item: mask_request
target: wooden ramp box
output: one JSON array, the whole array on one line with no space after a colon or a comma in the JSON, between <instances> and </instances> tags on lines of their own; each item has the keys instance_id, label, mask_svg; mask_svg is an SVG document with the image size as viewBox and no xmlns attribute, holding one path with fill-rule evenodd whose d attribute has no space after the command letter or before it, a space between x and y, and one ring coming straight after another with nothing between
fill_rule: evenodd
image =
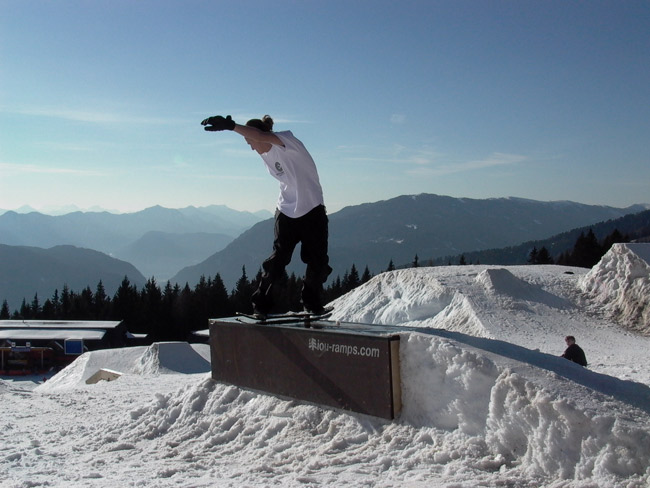
<instances>
[{"instance_id":1,"label":"wooden ramp box","mask_svg":"<svg viewBox=\"0 0 650 488\"><path fill-rule=\"evenodd\" d=\"M399 365L399 336L385 332L379 327L344 324L338 326L326 321L314 322L312 328L305 328L302 323L281 325L259 324L244 318L210 319L211 370L213 379L235 385L388 419L396 418L401 408L401 395Z\"/></svg>"}]
</instances>

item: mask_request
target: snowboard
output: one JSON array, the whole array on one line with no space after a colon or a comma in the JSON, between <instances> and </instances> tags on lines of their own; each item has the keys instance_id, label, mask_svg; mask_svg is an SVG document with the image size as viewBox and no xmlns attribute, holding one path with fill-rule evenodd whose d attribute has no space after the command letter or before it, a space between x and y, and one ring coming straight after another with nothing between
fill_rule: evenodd
<instances>
[{"instance_id":1,"label":"snowboard","mask_svg":"<svg viewBox=\"0 0 650 488\"><path fill-rule=\"evenodd\" d=\"M321 313L316 314L304 311L302 312L294 312L292 311L284 313L261 315L237 312L238 316L246 317L256 321L258 324L276 324L302 322L304 323L305 327L310 327L312 321L315 321L327 318L333 313L333 307L325 307Z\"/></svg>"}]
</instances>

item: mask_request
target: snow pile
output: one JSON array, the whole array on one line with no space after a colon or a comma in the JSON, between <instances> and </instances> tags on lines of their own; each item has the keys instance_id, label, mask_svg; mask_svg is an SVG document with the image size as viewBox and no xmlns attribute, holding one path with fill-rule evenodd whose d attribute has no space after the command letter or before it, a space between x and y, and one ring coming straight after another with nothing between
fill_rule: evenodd
<instances>
[{"instance_id":1,"label":"snow pile","mask_svg":"<svg viewBox=\"0 0 650 488\"><path fill-rule=\"evenodd\" d=\"M650 338L635 334L593 311L595 302L586 302L581 286L592 279L584 269L553 266L496 267L479 265L402 270L383 274L336 301L333 320L399 325L403 411L393 422L252 391L210 380L207 347L175 343L89 353L32 392L0 381L0 396L4 409L0 429L10 434L0 440L0 485L14 488L29 486L136 486L140 487L285 486L494 486L586 488L611 487L643 488L650 482L650 368L646 365ZM566 334L576 335L590 362L588 370L560 357ZM117 380L88 385L84 381L102 367L125 373ZM627 273L622 254L613 269ZM612 273L609 282L624 280Z\"/></svg>"},{"instance_id":2,"label":"snow pile","mask_svg":"<svg viewBox=\"0 0 650 488\"><path fill-rule=\"evenodd\" d=\"M581 283L582 289L588 294L595 305L613 319L618 321L634 330L650 335L650 244L644 243L629 243L627 244L614 244L610 250L601 260L584 278Z\"/></svg>"},{"instance_id":3,"label":"snow pile","mask_svg":"<svg viewBox=\"0 0 650 488\"><path fill-rule=\"evenodd\" d=\"M576 277L587 271L581 268L569 268L557 266L525 266L508 268L476 265L433 268L420 268L383 273L333 303L335 308L334 319L355 321L386 325L401 325L440 328L488 338L507 339L513 334L521 334L518 326L519 320L513 321L513 314L533 322L547 315L564 315L575 307L568 295L571 291L578 297L578 291L575 285ZM553 316L551 327L558 337L562 338L567 334L563 327ZM520 343L523 345L528 338L528 334Z\"/></svg>"},{"instance_id":4,"label":"snow pile","mask_svg":"<svg viewBox=\"0 0 650 488\"><path fill-rule=\"evenodd\" d=\"M646 338L628 333L606 315L595 313L598 303L590 300L581 288L589 269L550 265L501 267L484 265L471 265L412 269L383 273L334 302L333 320L362 321L373 324L390 324L386 317L403 319L391 324L409 327L423 327L458 332L476 337L495 339L558 356L565 350L564 337L573 334L586 353L590 369L626 379L633 379L650 385L650 371L638 366L646 361L650 343ZM644 289L649 286L650 278L636 280ZM431 315L419 314L420 310L429 310ZM612 334L616 339L616 346L612 347ZM613 282L623 281L613 275Z\"/></svg>"},{"instance_id":5,"label":"snow pile","mask_svg":"<svg viewBox=\"0 0 650 488\"><path fill-rule=\"evenodd\" d=\"M523 465L528 475L559 479L613 479L638 475L650 476L650 388L640 385L632 389L642 397L641 410L569 380L519 362L509 362L500 355L489 354L449 341L432 339L424 335L410 334L401 355L402 362L404 411L401 419L414 425L460 432L471 437L473 445L482 447L484 462L500 469ZM547 358L551 361L582 373L582 367L562 363L563 359Z\"/></svg>"},{"instance_id":6,"label":"snow pile","mask_svg":"<svg viewBox=\"0 0 650 488\"><path fill-rule=\"evenodd\" d=\"M216 383L202 375L164 393L156 391L149 400L127 408L122 416L109 415L107 420L96 419L98 436L77 439L75 449L94 453L94 463L102 467L126 451L131 468L137 464L157 481L140 486L172 486L179 483L195 486L280 484L289 485L374 485L380 478L384 486L401 486L403 482L433 486L436 479L466 483L488 486L501 483L512 486L540 486L563 480L583 481L586 486L615 486L623 480L641 488L650 478L650 388L640 385L628 385L643 401L636 407L614 397L627 386L615 378L613 386L597 386L598 381L605 383L609 380L560 358L545 359L568 370L577 379L583 374L594 389L530 365L545 355L518 348L521 356L514 360L499 341L487 340L476 345L492 344L497 353L424 331L402 333L401 356L404 411L394 423ZM125 392L141 391L146 383L132 375L115 383L81 387L94 395L111 395L114 384L134 382ZM176 375L161 375L148 380L160 390ZM613 395L604 395L598 389L607 390Z\"/></svg>"},{"instance_id":7,"label":"snow pile","mask_svg":"<svg viewBox=\"0 0 650 488\"><path fill-rule=\"evenodd\" d=\"M155 374L167 374L175 372L186 373L204 373L210 371L209 354L209 346L201 344L191 345L184 342L171 342L167 343L156 343L152 345L118 349L101 350L84 353L72 363L48 381L34 389L42 393L71 389L85 384L86 380L101 369L109 369L124 374L150 375Z\"/></svg>"},{"instance_id":8,"label":"snow pile","mask_svg":"<svg viewBox=\"0 0 650 488\"><path fill-rule=\"evenodd\" d=\"M391 325L430 318L445 309L454 298L454 291L445 286L445 282L435 275L426 273L414 275L412 270L399 270L383 274L381 279L374 279L354 291L354 300L349 300L340 299L334 302L337 317L342 317L351 322Z\"/></svg>"}]
</instances>

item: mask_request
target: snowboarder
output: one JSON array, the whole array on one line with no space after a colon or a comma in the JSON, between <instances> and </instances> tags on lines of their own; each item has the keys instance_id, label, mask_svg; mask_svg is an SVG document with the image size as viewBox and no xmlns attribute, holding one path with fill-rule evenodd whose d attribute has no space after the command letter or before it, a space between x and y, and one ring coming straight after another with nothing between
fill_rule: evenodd
<instances>
[{"instance_id":1,"label":"snowboarder","mask_svg":"<svg viewBox=\"0 0 650 488\"><path fill-rule=\"evenodd\" d=\"M280 182L280 193L276 208L273 252L262 264L263 274L257 289L252 296L254 314L264 317L271 312L273 305L273 287L282 277L297 244L301 243L301 260L307 264L301 297L305 311L316 314L323 311L321 300L322 286L331 272L328 254L328 221L322 191L316 166L311 156L302 143L289 131L273 132L273 119L267 115L260 119L251 119L244 125L239 125L229 116L225 117L218 115L204 119L201 123L206 131L216 131L231 130L243 136L250 147L260 155L270 174Z\"/></svg>"},{"instance_id":2,"label":"snowboarder","mask_svg":"<svg viewBox=\"0 0 650 488\"><path fill-rule=\"evenodd\" d=\"M587 362L585 354L582 348L576 344L575 336L568 336L564 339L567 345L568 346L564 352L561 357L563 357L585 367L587 366Z\"/></svg>"}]
</instances>

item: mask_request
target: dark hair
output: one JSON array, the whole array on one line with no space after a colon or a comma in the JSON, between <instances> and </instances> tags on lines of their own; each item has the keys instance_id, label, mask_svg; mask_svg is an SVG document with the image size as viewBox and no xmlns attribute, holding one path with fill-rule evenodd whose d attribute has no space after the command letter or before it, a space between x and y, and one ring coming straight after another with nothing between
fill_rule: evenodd
<instances>
[{"instance_id":1,"label":"dark hair","mask_svg":"<svg viewBox=\"0 0 650 488\"><path fill-rule=\"evenodd\" d=\"M270 132L272 129L274 124L273 120L269 115L265 115L262 119L252 119L247 122L246 126L254 127L265 132Z\"/></svg>"}]
</instances>

